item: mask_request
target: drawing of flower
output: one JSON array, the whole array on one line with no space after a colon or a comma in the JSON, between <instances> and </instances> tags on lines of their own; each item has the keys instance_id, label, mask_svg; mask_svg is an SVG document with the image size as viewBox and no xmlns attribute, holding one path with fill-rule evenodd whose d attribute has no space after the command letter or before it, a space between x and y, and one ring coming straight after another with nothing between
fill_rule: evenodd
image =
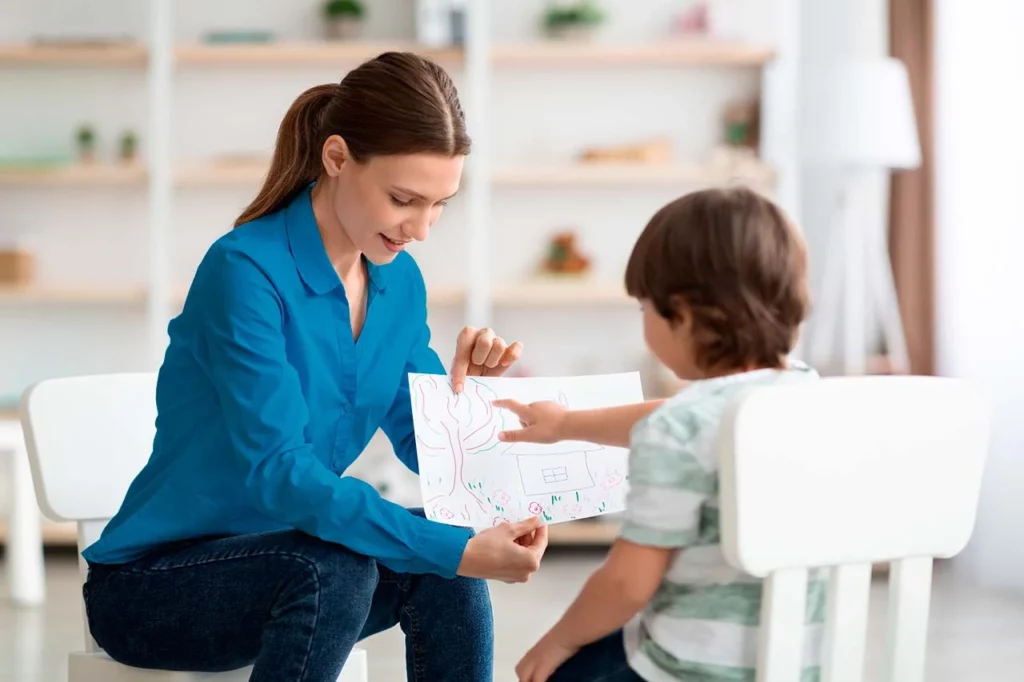
<instances>
[{"instance_id":1,"label":"drawing of flower","mask_svg":"<svg viewBox=\"0 0 1024 682\"><path fill-rule=\"evenodd\" d=\"M500 506L507 506L510 501L510 497L505 491L499 490L495 490L493 497L494 502Z\"/></svg>"},{"instance_id":2,"label":"drawing of flower","mask_svg":"<svg viewBox=\"0 0 1024 682\"><path fill-rule=\"evenodd\" d=\"M450 509L446 507L442 507L438 512L441 518L448 520L452 519L455 515Z\"/></svg>"},{"instance_id":3,"label":"drawing of flower","mask_svg":"<svg viewBox=\"0 0 1024 682\"><path fill-rule=\"evenodd\" d=\"M500 516L495 516L492 525L496 527L504 523L509 523L508 519Z\"/></svg>"},{"instance_id":4,"label":"drawing of flower","mask_svg":"<svg viewBox=\"0 0 1024 682\"><path fill-rule=\"evenodd\" d=\"M574 517L578 515L582 512L582 506L577 503L572 504L566 503L562 505L563 512L571 517Z\"/></svg>"},{"instance_id":5,"label":"drawing of flower","mask_svg":"<svg viewBox=\"0 0 1024 682\"><path fill-rule=\"evenodd\" d=\"M620 485L624 481L624 477L620 474L614 473L611 474L603 481L601 486L603 490L607 491Z\"/></svg>"},{"instance_id":6,"label":"drawing of flower","mask_svg":"<svg viewBox=\"0 0 1024 682\"><path fill-rule=\"evenodd\" d=\"M533 501L528 506L528 510L531 514L535 515L539 515L543 511L543 507L539 502Z\"/></svg>"}]
</instances>

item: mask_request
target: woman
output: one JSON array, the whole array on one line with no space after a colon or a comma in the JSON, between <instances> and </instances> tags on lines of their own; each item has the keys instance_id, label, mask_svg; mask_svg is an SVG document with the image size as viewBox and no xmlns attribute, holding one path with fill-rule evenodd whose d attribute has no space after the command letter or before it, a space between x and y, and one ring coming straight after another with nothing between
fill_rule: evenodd
<instances>
[{"instance_id":1,"label":"woman","mask_svg":"<svg viewBox=\"0 0 1024 682\"><path fill-rule=\"evenodd\" d=\"M521 583L537 568L547 541L537 519L477 533L431 521L381 498L371 486L342 474L381 427L408 468L417 469L407 372L445 373L429 343L424 282L405 245L426 239L446 200L456 193L470 143L455 88L442 68L410 54L386 53L350 72L340 84L313 87L297 99L282 121L267 181L231 231L212 245L198 269L182 313L169 326L170 341L157 383L157 430L151 457L100 539L83 553L91 568L84 590L89 624L96 641L116 660L139 667L218 671L254 664L253 681L334 682L355 642L398 623L406 634L408 678L431 681L491 680L493 634L486 578ZM485 330L465 329L460 333L450 378L458 391L467 374L501 375L522 351Z\"/></svg>"}]
</instances>

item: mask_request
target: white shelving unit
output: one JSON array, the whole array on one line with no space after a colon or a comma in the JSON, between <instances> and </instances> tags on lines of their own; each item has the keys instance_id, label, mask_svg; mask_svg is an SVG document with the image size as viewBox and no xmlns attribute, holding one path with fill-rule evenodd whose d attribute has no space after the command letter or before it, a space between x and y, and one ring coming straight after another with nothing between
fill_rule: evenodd
<instances>
[{"instance_id":1,"label":"white shelving unit","mask_svg":"<svg viewBox=\"0 0 1024 682\"><path fill-rule=\"evenodd\" d=\"M165 325L180 307L187 282L176 281L172 265L176 234L176 193L197 188L207 191L254 191L266 171L266 163L175 162L175 85L178 78L193 72L236 70L245 77L245 88L258 87L252 74L316 68L342 70L389 49L418 51L456 73L474 144L463 181L465 279L473 286L427 282L431 307L460 317L465 324L489 326L498 311L556 309L562 314L620 309L631 304L618 279L571 281L496 277L492 263L495 244L504 237L494 232L496 197L505 192L587 191L592 192L672 191L735 180L731 173L696 162L659 165L587 165L550 161L497 163L496 142L500 134L493 105L497 78L538 70L626 72L630 70L754 70L763 74L762 133L773 160L741 179L772 190L786 209L796 216L799 197L797 160L794 155L798 0L773 0L776 41L771 45L705 40L636 42L631 44L575 43L503 44L492 36L494 0L468 0L465 48L426 48L401 41L338 43L287 41L263 45L215 45L176 42L173 0L148 0L148 44L95 48L63 48L0 44L0 69L119 69L145 74L148 123L145 163L125 165L102 164L61 168L0 167L0 192L54 188L84 191L146 192L145 281L126 287L69 284L0 289L0 317L28 308L35 310L74 306L77 311L99 307L144 311L148 360L155 369L166 345ZM568 524L552 535L555 543L606 543L615 524Z\"/></svg>"}]
</instances>

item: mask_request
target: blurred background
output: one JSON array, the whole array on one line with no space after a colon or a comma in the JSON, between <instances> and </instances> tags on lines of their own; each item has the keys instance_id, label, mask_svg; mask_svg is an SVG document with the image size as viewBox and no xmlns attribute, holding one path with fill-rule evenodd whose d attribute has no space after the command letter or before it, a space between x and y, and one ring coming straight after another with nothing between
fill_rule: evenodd
<instances>
[{"instance_id":1,"label":"blurred background","mask_svg":"<svg viewBox=\"0 0 1024 682\"><path fill-rule=\"evenodd\" d=\"M459 86L475 148L463 184L426 242L413 249L428 284L434 347L446 362L463 324L492 327L508 340L522 340L521 375L575 375L640 370L648 398L674 391L675 383L644 351L637 305L623 291L623 271L635 238L659 206L692 189L743 182L776 199L800 226L810 247L814 306L797 353L825 374L914 373L964 377L979 382L993 397L998 413L976 533L966 553L948 564L932 644L941 659L929 680L1019 680L1024 673L1024 139L1014 125L1024 118L1024 4L1018 0L5 0L0 4L0 409L12 429L20 393L32 383L49 377L158 368L170 319L183 301L199 258L256 193L274 143L277 126L291 101L309 85L339 81L350 67L389 49L413 50L439 61ZM64 680L63 657L79 636L72 528L43 520L41 537L47 546L47 602L21 595L34 609L0 606L0 680ZM542 569L529 617L543 622L555 618L615 534L615 519L564 524L552 538L555 559ZM419 499L418 487L379 437L356 466L383 494L408 505ZM0 441L0 510L16 508L16 474ZM536 635L499 636L499 680ZM370 648L381 679L401 679L401 661L381 662ZM507 613L526 608L504 586L495 586ZM389 634L377 645L380 652L401 644ZM527 615L503 615L497 604L499 626Z\"/></svg>"}]
</instances>

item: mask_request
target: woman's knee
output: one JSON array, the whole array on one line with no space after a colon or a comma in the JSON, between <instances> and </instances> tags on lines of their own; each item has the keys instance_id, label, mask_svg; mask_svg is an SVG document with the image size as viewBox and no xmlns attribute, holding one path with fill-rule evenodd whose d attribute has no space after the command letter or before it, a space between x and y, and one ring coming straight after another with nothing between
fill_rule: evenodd
<instances>
[{"instance_id":1,"label":"woman's knee","mask_svg":"<svg viewBox=\"0 0 1024 682\"><path fill-rule=\"evenodd\" d=\"M438 604L440 609L445 605L457 607L461 613L470 614L478 618L490 618L492 608L488 585L486 580L458 576L454 578L448 579L433 575L422 576L422 582L419 591L428 602Z\"/></svg>"},{"instance_id":2,"label":"woman's knee","mask_svg":"<svg viewBox=\"0 0 1024 682\"><path fill-rule=\"evenodd\" d=\"M291 582L303 596L315 593L317 609L323 615L336 614L350 616L359 621L369 610L379 579L376 561L369 557L353 552L345 547L309 536L295 538L292 545L284 551L295 563Z\"/></svg>"}]
</instances>

